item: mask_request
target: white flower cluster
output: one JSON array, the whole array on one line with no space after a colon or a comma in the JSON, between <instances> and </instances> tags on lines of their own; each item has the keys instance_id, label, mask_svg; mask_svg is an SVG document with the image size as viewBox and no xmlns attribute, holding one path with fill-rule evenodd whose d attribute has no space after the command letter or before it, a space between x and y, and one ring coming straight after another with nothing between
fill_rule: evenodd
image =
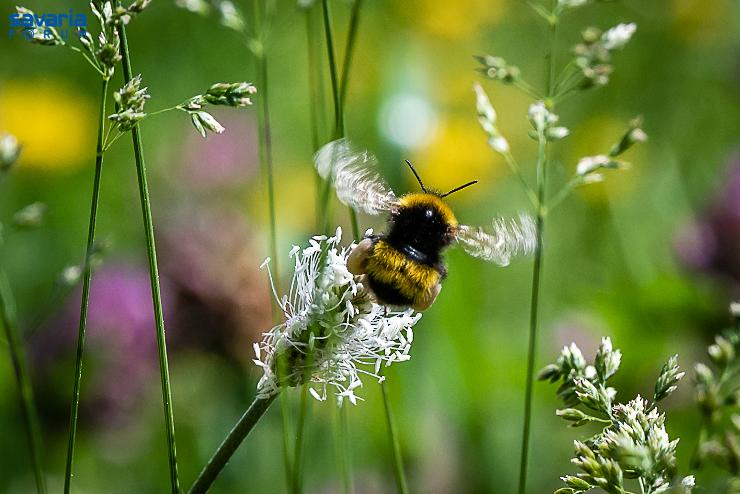
<instances>
[{"instance_id":1,"label":"white flower cluster","mask_svg":"<svg viewBox=\"0 0 740 494\"><path fill-rule=\"evenodd\" d=\"M538 101L529 106L528 117L532 125L538 136L542 136L548 140L559 140L569 135L569 128L554 125L559 121L559 117L548 109L543 101Z\"/></svg>"},{"instance_id":2,"label":"white flower cluster","mask_svg":"<svg viewBox=\"0 0 740 494\"><path fill-rule=\"evenodd\" d=\"M285 321L265 334L261 342L254 345L256 357L253 362L262 369L263 375L258 384L258 396L267 397L276 394L283 386L294 386L307 382L311 382L310 393L318 400L326 400L329 386L335 387L339 405L346 398L354 405L359 398L354 391L363 385L360 375L369 376L381 382L384 378L380 373L381 367L408 360L413 338L413 327L422 316L412 310L396 310L374 303L360 280L347 270L347 258L355 244L340 248L341 231L339 227L333 237L315 236L309 242L309 246L302 249L295 245L289 254L294 260L294 272L289 293L279 298L273 287L277 301L285 316ZM269 259L262 265L269 266Z\"/></svg>"},{"instance_id":3,"label":"white flower cluster","mask_svg":"<svg viewBox=\"0 0 740 494\"><path fill-rule=\"evenodd\" d=\"M621 361L621 352L613 347L610 338L603 338L593 365L588 365L579 348L574 343L564 348L556 363L547 366L540 372L540 379L563 380L557 394L570 407L581 405L584 409L570 408L558 410L556 414L576 427L591 423L601 423L604 430L585 441L575 441L575 456L571 461L581 471L577 474L560 477L566 486L558 490L557 494L581 494L597 487L611 494L623 494L625 478L638 478L645 494L667 493L676 471L676 448L679 440L670 440L665 428L665 416L658 411L657 403L675 391L677 383L685 374L679 370L676 356L671 357L663 367L657 381L652 402L639 396L625 404L613 404L617 391L607 386L607 380L618 371ZM694 486L694 477L685 477L681 483L681 492L689 494Z\"/></svg>"},{"instance_id":4,"label":"white flower cluster","mask_svg":"<svg viewBox=\"0 0 740 494\"><path fill-rule=\"evenodd\" d=\"M476 94L476 105L479 123L484 131L489 137L488 142L492 149L499 153L504 154L509 153L510 148L508 142L501 134L496 124L496 113L490 102L488 97L482 87L477 82L474 86L474 90Z\"/></svg>"},{"instance_id":5,"label":"white flower cluster","mask_svg":"<svg viewBox=\"0 0 740 494\"><path fill-rule=\"evenodd\" d=\"M605 32L593 27L587 28L582 34L583 41L574 47L575 61L585 77L584 87L597 86L602 86L608 83L612 67L610 61L612 52L623 48L631 39L637 28L635 23L623 23L609 29Z\"/></svg>"}]
</instances>

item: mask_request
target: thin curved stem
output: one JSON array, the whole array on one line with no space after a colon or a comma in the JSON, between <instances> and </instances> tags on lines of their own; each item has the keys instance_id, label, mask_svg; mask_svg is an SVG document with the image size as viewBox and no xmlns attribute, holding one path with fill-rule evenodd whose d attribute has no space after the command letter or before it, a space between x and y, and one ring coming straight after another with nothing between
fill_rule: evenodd
<instances>
[{"instance_id":1,"label":"thin curved stem","mask_svg":"<svg viewBox=\"0 0 740 494\"><path fill-rule=\"evenodd\" d=\"M15 308L15 301L5 272L0 267L0 323L4 328L17 383L20 403L23 416L37 491L40 494L47 493L41 456L41 439L40 428L34 400L32 385L28 374L26 362L20 338Z\"/></svg>"},{"instance_id":2,"label":"thin curved stem","mask_svg":"<svg viewBox=\"0 0 740 494\"><path fill-rule=\"evenodd\" d=\"M522 434L518 494L526 494L526 489L530 438L531 430L531 415L533 398L534 370L536 358L541 275L544 258L543 249L546 209L547 171L549 160L549 148L545 137L541 132L538 138L537 186L536 234L536 245L534 259L531 294L529 334L526 374L526 382L524 416ZM548 100L552 95L555 82L554 78L555 50L556 46L558 21L556 16L549 24L550 30L549 49L546 57L547 69L546 75L547 93Z\"/></svg>"},{"instance_id":3,"label":"thin curved stem","mask_svg":"<svg viewBox=\"0 0 740 494\"><path fill-rule=\"evenodd\" d=\"M64 492L66 494L70 492L78 416L86 329L92 272L91 258L93 254L100 193L105 146L104 137L106 117L105 112L108 87L109 83L108 79L103 79L100 101L95 169L93 183L87 241L83 269L83 282L78 331L74 380L71 404L67 454L65 471Z\"/></svg>"},{"instance_id":4,"label":"thin curved stem","mask_svg":"<svg viewBox=\"0 0 740 494\"><path fill-rule=\"evenodd\" d=\"M248 435L278 395L274 395L267 398L256 398L232 429L216 450L198 476L192 487L189 489L188 494L203 494L207 492L213 483L240 445Z\"/></svg>"},{"instance_id":5,"label":"thin curved stem","mask_svg":"<svg viewBox=\"0 0 740 494\"><path fill-rule=\"evenodd\" d=\"M174 420L172 405L164 320L157 262L156 249L149 192L147 181L142 139L139 127L137 123L132 130L132 140L136 166L140 199L141 204L146 241L152 300L155 317L160 376L167 442L171 490L172 494L179 494L179 481L176 454L176 448ZM129 82L133 79L125 26L122 22L117 27L120 40L123 70L125 83Z\"/></svg>"}]
</instances>

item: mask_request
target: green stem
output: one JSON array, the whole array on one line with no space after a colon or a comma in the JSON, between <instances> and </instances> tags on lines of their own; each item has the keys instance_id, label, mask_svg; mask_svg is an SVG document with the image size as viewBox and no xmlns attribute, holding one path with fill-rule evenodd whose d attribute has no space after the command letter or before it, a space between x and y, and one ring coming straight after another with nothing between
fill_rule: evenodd
<instances>
[{"instance_id":1,"label":"green stem","mask_svg":"<svg viewBox=\"0 0 740 494\"><path fill-rule=\"evenodd\" d=\"M543 254L547 173L549 158L549 147L546 143L546 138L541 132L538 139L537 190L536 231L536 244L532 279L528 349L527 360L524 420L522 434L518 494L525 494L526 490L530 435L531 431L531 416L533 396L534 371L536 356L540 289L543 260ZM547 96L551 98L554 85L554 54L557 35L557 18L550 23L550 42L547 57Z\"/></svg>"},{"instance_id":2,"label":"green stem","mask_svg":"<svg viewBox=\"0 0 740 494\"><path fill-rule=\"evenodd\" d=\"M389 395L384 379L380 384L381 387L388 435L393 451L393 462L397 491L400 494L407 494L408 490L406 482L400 445L391 407ZM382 377L382 368L381 375Z\"/></svg>"},{"instance_id":3,"label":"green stem","mask_svg":"<svg viewBox=\"0 0 740 494\"><path fill-rule=\"evenodd\" d=\"M349 435L349 426L348 413L345 406L337 407L333 407L334 413L333 417L334 443L336 461L338 465L342 482L342 492L345 494L352 494L353 490L352 477L349 466L349 449L346 439Z\"/></svg>"},{"instance_id":4,"label":"green stem","mask_svg":"<svg viewBox=\"0 0 740 494\"><path fill-rule=\"evenodd\" d=\"M161 386L168 451L171 492L175 494L179 493L179 482L177 466L174 420L172 405L164 320L161 298L154 232L149 192L148 188L141 133L137 123L132 130L132 139L136 165L140 197L146 241L152 299L155 318ZM133 79L125 26L122 22L117 27L120 40L124 80L126 84Z\"/></svg>"},{"instance_id":5,"label":"green stem","mask_svg":"<svg viewBox=\"0 0 740 494\"><path fill-rule=\"evenodd\" d=\"M83 278L82 297L80 310L74 380L70 414L70 421L64 487L65 494L70 492L78 416L83 358L92 271L91 264L94 246L104 154L104 137L106 118L105 111L109 81L103 78L99 112L95 167L92 194L87 241L83 269Z\"/></svg>"},{"instance_id":6,"label":"green stem","mask_svg":"<svg viewBox=\"0 0 740 494\"><path fill-rule=\"evenodd\" d=\"M511 171L519 180L529 200L533 207L537 208L538 206L537 196L535 192L524 177L520 167L511 152L508 151L502 154Z\"/></svg>"},{"instance_id":7,"label":"green stem","mask_svg":"<svg viewBox=\"0 0 740 494\"><path fill-rule=\"evenodd\" d=\"M290 490L292 483L293 473L290 450L291 433L292 429L290 417L288 397L287 393L281 393L279 397L282 424L283 454L284 473L286 482L286 488Z\"/></svg>"},{"instance_id":8,"label":"green stem","mask_svg":"<svg viewBox=\"0 0 740 494\"><path fill-rule=\"evenodd\" d=\"M313 18L313 8L308 8L304 10L306 23L309 96L310 122L312 153L315 153L319 148L321 141L319 134L319 112L321 107L319 100L323 87L317 53L317 46L314 33ZM314 173L315 179L315 201L316 227L320 229L323 227L322 210L322 187L323 181L318 173Z\"/></svg>"},{"instance_id":9,"label":"green stem","mask_svg":"<svg viewBox=\"0 0 740 494\"><path fill-rule=\"evenodd\" d=\"M529 337L527 360L524 421L522 436L518 494L524 494L526 490L527 471L529 447L529 441L531 426L531 416L537 336L540 282L543 259L544 211L542 205L544 201L545 179L545 163L544 148L541 142L538 163L538 200L540 205L537 209L536 222L536 248L535 252L531 294Z\"/></svg>"},{"instance_id":10,"label":"green stem","mask_svg":"<svg viewBox=\"0 0 740 494\"><path fill-rule=\"evenodd\" d=\"M295 439L292 482L292 494L301 494L303 490L302 476L303 472L303 453L304 439L305 423L308 410L308 384L303 384L301 388L299 415L297 426Z\"/></svg>"},{"instance_id":11,"label":"green stem","mask_svg":"<svg viewBox=\"0 0 740 494\"><path fill-rule=\"evenodd\" d=\"M251 431L255 425L264 414L270 405L275 400L276 394L267 398L256 398L232 429L211 457L188 492L188 494L201 494L206 493L235 452L240 445Z\"/></svg>"},{"instance_id":12,"label":"green stem","mask_svg":"<svg viewBox=\"0 0 740 494\"><path fill-rule=\"evenodd\" d=\"M359 22L359 17L362 0L354 0L352 7L348 34L344 56L341 81L340 86L340 95L339 99L342 111L343 112L347 94L349 77L353 56Z\"/></svg>"},{"instance_id":13,"label":"green stem","mask_svg":"<svg viewBox=\"0 0 740 494\"><path fill-rule=\"evenodd\" d=\"M344 136L344 127L342 107L342 103L340 95L340 91L337 66L334 48L333 37L331 23L331 16L328 3L328 0L322 0L322 10L330 74L335 118L334 139Z\"/></svg>"},{"instance_id":14,"label":"green stem","mask_svg":"<svg viewBox=\"0 0 740 494\"><path fill-rule=\"evenodd\" d=\"M338 79L338 72L334 47L331 23L331 14L329 9L328 0L322 0L322 9L325 32L334 106L335 120L334 138L339 139L346 135L344 124L344 105L353 55L360 10L361 0L356 0L353 6L350 22L350 27L345 52L344 64L341 85ZM349 212L353 235L356 241L360 241L360 235L356 212L349 207ZM328 217L328 194L322 194L322 209L325 213L325 217ZM328 226L325 220L323 226Z\"/></svg>"},{"instance_id":15,"label":"green stem","mask_svg":"<svg viewBox=\"0 0 740 494\"><path fill-rule=\"evenodd\" d=\"M276 284L279 284L279 275L277 249L276 221L273 166L272 137L270 119L268 84L268 71L266 54L264 52L257 57L258 73L260 84L259 89L262 93L259 132L260 130L260 162L267 187L270 231L270 243L269 247Z\"/></svg>"},{"instance_id":16,"label":"green stem","mask_svg":"<svg viewBox=\"0 0 740 494\"><path fill-rule=\"evenodd\" d=\"M37 491L40 494L46 493L46 487L41 457L41 440L40 428L34 400L33 391L28 372L20 337L13 295L5 272L0 267L0 322L4 328L17 383L21 410L23 414L31 461L34 472Z\"/></svg>"}]
</instances>

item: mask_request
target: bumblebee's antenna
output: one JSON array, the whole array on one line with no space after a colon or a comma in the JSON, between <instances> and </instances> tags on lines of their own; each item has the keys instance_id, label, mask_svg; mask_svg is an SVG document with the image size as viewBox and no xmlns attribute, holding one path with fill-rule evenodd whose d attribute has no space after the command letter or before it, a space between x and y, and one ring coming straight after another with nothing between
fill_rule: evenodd
<instances>
[{"instance_id":1,"label":"bumblebee's antenna","mask_svg":"<svg viewBox=\"0 0 740 494\"><path fill-rule=\"evenodd\" d=\"M409 160L405 160L405 161L408 165L416 178L421 187L422 191L426 193L427 191L424 186L423 182L410 161Z\"/></svg>"},{"instance_id":2,"label":"bumblebee's antenna","mask_svg":"<svg viewBox=\"0 0 740 494\"><path fill-rule=\"evenodd\" d=\"M467 187L475 184L479 181L475 180L474 180L458 187L457 187L442 195L439 197L443 198L451 194Z\"/></svg>"}]
</instances>

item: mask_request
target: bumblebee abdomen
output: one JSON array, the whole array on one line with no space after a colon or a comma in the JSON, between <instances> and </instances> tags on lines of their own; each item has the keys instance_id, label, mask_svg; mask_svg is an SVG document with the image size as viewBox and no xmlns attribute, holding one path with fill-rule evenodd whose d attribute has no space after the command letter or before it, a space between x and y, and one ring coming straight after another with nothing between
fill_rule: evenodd
<instances>
[{"instance_id":1,"label":"bumblebee abdomen","mask_svg":"<svg viewBox=\"0 0 740 494\"><path fill-rule=\"evenodd\" d=\"M378 239L366 261L365 270L370 288L379 300L390 305L416 305L423 301L441 280L441 273L436 267L423 264L411 258L393 247L382 239Z\"/></svg>"}]
</instances>

